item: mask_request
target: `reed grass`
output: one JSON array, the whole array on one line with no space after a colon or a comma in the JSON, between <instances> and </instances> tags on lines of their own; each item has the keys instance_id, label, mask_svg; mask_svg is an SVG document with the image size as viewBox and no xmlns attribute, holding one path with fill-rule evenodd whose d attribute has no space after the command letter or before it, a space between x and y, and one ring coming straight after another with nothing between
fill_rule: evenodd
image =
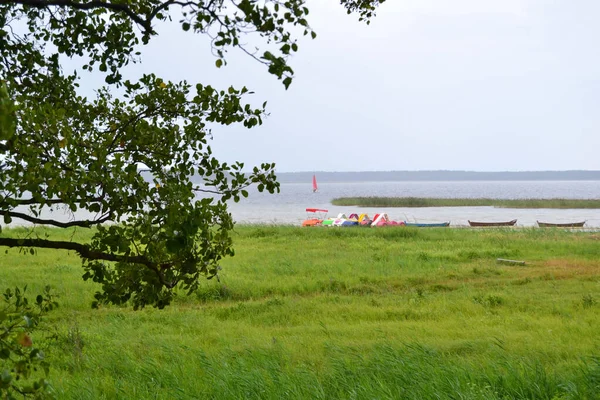
<instances>
[{"instance_id":1,"label":"reed grass","mask_svg":"<svg viewBox=\"0 0 600 400\"><path fill-rule=\"evenodd\" d=\"M480 198L429 198L407 197L346 197L342 198L336 198L331 201L332 205L341 206L382 207L463 207L488 206L502 208L521 208L540 209L544 208L557 209L593 209L600 208L600 199L502 199Z\"/></svg>"},{"instance_id":2,"label":"reed grass","mask_svg":"<svg viewBox=\"0 0 600 400\"><path fill-rule=\"evenodd\" d=\"M75 254L40 249L35 256L12 250L3 255L0 281L3 287L27 284L31 293L50 283L60 295L61 308L47 318L44 331L33 339L42 342L53 365L50 380L59 399L336 399L600 399L600 347L597 334L600 324L600 238L597 233L534 229L473 231L456 229L422 230L414 228L350 229L303 228L284 226L237 226L234 235L236 256L223 261L220 281L205 281L193 296L181 296L166 310L105 306L93 311L90 306L97 285L82 281L80 263ZM524 259L526 266L497 265L496 258ZM53 239L67 239L74 231L46 230ZM25 235L24 229L2 231L13 236ZM86 232L74 232L84 239Z\"/></svg>"}]
</instances>

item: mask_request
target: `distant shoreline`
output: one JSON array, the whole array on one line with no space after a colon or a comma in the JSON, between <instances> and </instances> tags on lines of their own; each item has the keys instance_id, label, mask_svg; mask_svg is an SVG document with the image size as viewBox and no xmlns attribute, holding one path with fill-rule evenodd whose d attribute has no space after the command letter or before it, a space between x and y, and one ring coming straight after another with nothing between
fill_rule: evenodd
<instances>
[{"instance_id":1,"label":"distant shoreline","mask_svg":"<svg viewBox=\"0 0 600 400\"><path fill-rule=\"evenodd\" d=\"M284 183L309 183L315 174L319 183L367 182L418 181L596 181L600 180L600 171L571 170L573 171L547 171L495 172L457 171L378 171L334 172L317 171L313 172L277 172L278 181Z\"/></svg>"}]
</instances>

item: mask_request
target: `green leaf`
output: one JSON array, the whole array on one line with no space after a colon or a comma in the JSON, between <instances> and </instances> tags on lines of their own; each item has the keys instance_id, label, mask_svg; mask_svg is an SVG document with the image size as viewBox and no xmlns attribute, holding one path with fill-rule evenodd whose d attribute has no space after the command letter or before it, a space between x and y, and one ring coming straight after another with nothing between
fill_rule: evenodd
<instances>
[{"instance_id":1,"label":"green leaf","mask_svg":"<svg viewBox=\"0 0 600 400\"><path fill-rule=\"evenodd\" d=\"M0 349L0 359L8 359L10 356L10 351L9 349L4 347Z\"/></svg>"},{"instance_id":2,"label":"green leaf","mask_svg":"<svg viewBox=\"0 0 600 400\"><path fill-rule=\"evenodd\" d=\"M283 83L286 89L288 89L292 82L292 78L291 77L287 77L283 79Z\"/></svg>"},{"instance_id":3,"label":"green leaf","mask_svg":"<svg viewBox=\"0 0 600 400\"><path fill-rule=\"evenodd\" d=\"M9 384L12 380L12 376L8 370L3 370L1 374L0 375L0 382L1 382L6 385L7 384Z\"/></svg>"}]
</instances>

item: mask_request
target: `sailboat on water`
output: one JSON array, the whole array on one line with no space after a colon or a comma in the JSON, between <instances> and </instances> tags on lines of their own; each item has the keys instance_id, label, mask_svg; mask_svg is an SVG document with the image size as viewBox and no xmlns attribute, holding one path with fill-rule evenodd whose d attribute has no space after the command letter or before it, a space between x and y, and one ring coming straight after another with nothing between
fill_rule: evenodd
<instances>
[{"instance_id":1,"label":"sailboat on water","mask_svg":"<svg viewBox=\"0 0 600 400\"><path fill-rule=\"evenodd\" d=\"M318 189L316 178L316 175L313 175L312 185L313 187L313 193L315 193L319 190Z\"/></svg>"}]
</instances>

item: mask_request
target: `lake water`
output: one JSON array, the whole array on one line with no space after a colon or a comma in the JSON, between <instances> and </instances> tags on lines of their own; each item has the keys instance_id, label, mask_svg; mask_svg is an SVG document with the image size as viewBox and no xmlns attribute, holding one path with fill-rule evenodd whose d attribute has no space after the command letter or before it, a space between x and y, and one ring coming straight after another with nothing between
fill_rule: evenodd
<instances>
[{"instance_id":1,"label":"lake water","mask_svg":"<svg viewBox=\"0 0 600 400\"><path fill-rule=\"evenodd\" d=\"M571 222L587 220L586 226L592 228L600 228L600 210L582 209L515 209L484 207L385 208L341 207L331 205L331 200L338 197L364 196L414 197L471 198L493 198L510 199L545 198L600 199L600 181L445 181L441 182L425 181L407 181L403 182L377 182L321 183L317 193L313 193L311 183L281 183L281 194L272 195L251 190L248 198L236 203L231 203L230 210L235 221L239 223L291 224L298 225L306 218L305 209L315 207L329 209L328 217L335 216L339 213L367 213L371 215L384 211L394 220L407 220L413 222L441 222L450 221L452 226L468 226L467 220L486 221L505 221L517 219L517 226L536 226L536 220L547 222ZM42 218L51 218L63 221L73 220L74 215L56 209L42 213ZM92 217L87 213L78 211L74 216L79 219ZM14 224L26 223L15 219ZM26 212L26 208L19 207L19 211Z\"/></svg>"},{"instance_id":2,"label":"lake water","mask_svg":"<svg viewBox=\"0 0 600 400\"><path fill-rule=\"evenodd\" d=\"M514 209L487 207L451 207L395 208L341 207L331 205L331 200L340 197L368 196L401 197L478 198L520 199L543 198L600 199L600 181L445 181L441 182L423 181L411 182L376 182L324 183L319 185L319 191L313 194L311 184L285 183L281 184L281 193L276 195L261 193L251 193L248 198L230 206L231 213L237 222L250 223L299 224L306 218L305 209L315 207L329 209L328 216L335 216L339 213L367 213L371 215L380 212L385 212L394 220L407 220L413 222L441 222L450 221L452 225L468 225L467 220L486 221L505 221L517 219L517 226L536 226L536 220L547 222L570 222L587 220L586 227L600 227L600 210L578 209Z\"/></svg>"}]
</instances>

